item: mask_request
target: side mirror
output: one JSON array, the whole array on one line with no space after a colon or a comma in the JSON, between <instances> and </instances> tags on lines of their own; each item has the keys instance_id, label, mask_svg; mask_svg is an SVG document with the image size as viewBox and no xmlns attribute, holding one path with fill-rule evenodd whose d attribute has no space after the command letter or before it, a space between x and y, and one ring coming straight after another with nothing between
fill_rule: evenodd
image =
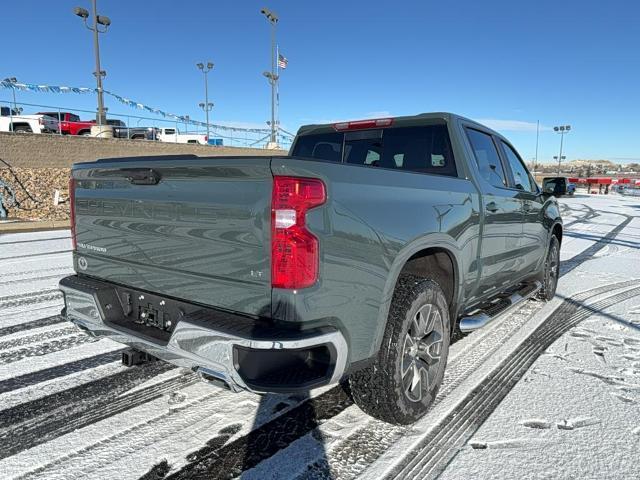
<instances>
[{"instance_id":1,"label":"side mirror","mask_svg":"<svg viewBox=\"0 0 640 480\"><path fill-rule=\"evenodd\" d=\"M545 185L542 191L542 195L545 197L549 197L554 195L555 191L555 189L553 185L547 185L546 187Z\"/></svg>"}]
</instances>

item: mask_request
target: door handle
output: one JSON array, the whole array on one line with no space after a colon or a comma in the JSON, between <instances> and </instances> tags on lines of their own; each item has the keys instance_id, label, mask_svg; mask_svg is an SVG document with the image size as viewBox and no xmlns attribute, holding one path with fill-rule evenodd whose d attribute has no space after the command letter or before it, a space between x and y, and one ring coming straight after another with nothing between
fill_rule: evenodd
<instances>
[{"instance_id":1,"label":"door handle","mask_svg":"<svg viewBox=\"0 0 640 480\"><path fill-rule=\"evenodd\" d=\"M122 172L125 173L126 177L132 184L141 185L157 185L161 179L161 175L156 171L152 169L144 168L132 168L130 169L121 169Z\"/></svg>"},{"instance_id":2,"label":"door handle","mask_svg":"<svg viewBox=\"0 0 640 480\"><path fill-rule=\"evenodd\" d=\"M499 209L497 204L493 201L486 204L486 210L493 213L495 212Z\"/></svg>"}]
</instances>

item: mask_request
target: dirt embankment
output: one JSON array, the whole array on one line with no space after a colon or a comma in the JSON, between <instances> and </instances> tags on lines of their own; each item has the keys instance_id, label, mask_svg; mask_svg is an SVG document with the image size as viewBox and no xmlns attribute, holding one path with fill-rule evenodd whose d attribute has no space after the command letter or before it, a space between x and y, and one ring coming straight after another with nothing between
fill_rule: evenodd
<instances>
[{"instance_id":1,"label":"dirt embankment","mask_svg":"<svg viewBox=\"0 0 640 480\"><path fill-rule=\"evenodd\" d=\"M15 175L24 188L18 182L8 168L0 168L0 179L10 185L14 190L19 206L9 206L8 210L9 218L29 220L65 220L69 218L69 206L68 202L61 203L54 207L54 192L59 189L61 199L65 201L68 197L68 183L70 168L13 168ZM5 206L10 204L6 189L3 193Z\"/></svg>"}]
</instances>

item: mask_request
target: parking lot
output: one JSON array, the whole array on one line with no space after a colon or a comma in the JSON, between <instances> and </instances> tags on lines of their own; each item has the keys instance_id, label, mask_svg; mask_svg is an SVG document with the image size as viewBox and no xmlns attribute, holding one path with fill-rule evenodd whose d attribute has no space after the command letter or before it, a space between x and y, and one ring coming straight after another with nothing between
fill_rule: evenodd
<instances>
[{"instance_id":1,"label":"parking lot","mask_svg":"<svg viewBox=\"0 0 640 480\"><path fill-rule=\"evenodd\" d=\"M443 386L429 414L412 427L391 426L368 417L353 404L346 388L340 386L313 391L307 396L236 394L200 382L193 373L159 362L128 368L120 364L121 344L87 336L58 317L63 302L57 287L58 279L72 273L69 231L61 231L0 235L0 436L3 446L0 463L5 478L234 478L356 478L362 475L372 478L528 478L553 477L554 467L565 461L576 477L632 478L639 456L637 449L640 385L640 210L630 197L579 195L561 200L565 227L561 256L563 262L558 294L549 304L531 300L511 314L459 340L452 346Z\"/></svg>"}]
</instances>

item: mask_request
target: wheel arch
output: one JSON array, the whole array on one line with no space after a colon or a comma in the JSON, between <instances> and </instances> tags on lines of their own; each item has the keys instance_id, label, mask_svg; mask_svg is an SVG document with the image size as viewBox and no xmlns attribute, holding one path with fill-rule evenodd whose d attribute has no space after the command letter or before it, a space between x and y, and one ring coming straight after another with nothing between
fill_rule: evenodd
<instances>
[{"instance_id":1,"label":"wheel arch","mask_svg":"<svg viewBox=\"0 0 640 480\"><path fill-rule=\"evenodd\" d=\"M555 222L551 230L551 235L553 235L557 237L560 244L561 246L562 244L563 232L563 227L561 223L559 222Z\"/></svg>"},{"instance_id":2,"label":"wheel arch","mask_svg":"<svg viewBox=\"0 0 640 480\"><path fill-rule=\"evenodd\" d=\"M448 302L453 332L459 303L461 263L460 259L461 251L451 238L439 234L413 243L403 248L396 257L391 267L386 281L376 324L375 342L373 346L372 357L376 356L380 348L386 327L392 298L400 275L409 273L426 278L443 281L445 285L441 284Z\"/></svg>"}]
</instances>

